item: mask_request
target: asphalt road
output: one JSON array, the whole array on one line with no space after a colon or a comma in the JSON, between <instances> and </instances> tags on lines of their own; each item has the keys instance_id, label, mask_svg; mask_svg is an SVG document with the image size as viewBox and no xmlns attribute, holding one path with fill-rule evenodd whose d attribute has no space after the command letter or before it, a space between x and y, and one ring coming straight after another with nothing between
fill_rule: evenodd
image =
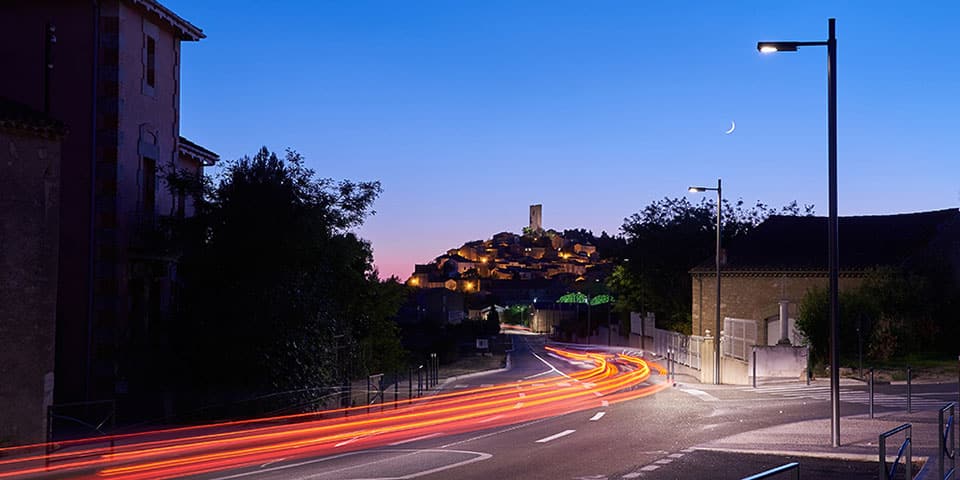
<instances>
[{"instance_id":1,"label":"asphalt road","mask_svg":"<svg viewBox=\"0 0 960 480\"><path fill-rule=\"evenodd\" d=\"M829 403L807 398L795 398L734 388L711 389L681 385L637 400L570 413L557 412L557 416L499 428L450 436L438 435L386 447L331 457L274 463L232 472L222 472L196 478L225 480L235 478L282 479L386 479L390 478L459 479L613 479L626 478L739 478L753 468L764 469L768 463L739 461L737 455L727 454L724 463L714 461L723 454L695 451L693 447L717 438L774 425L829 415ZM534 339L517 339L510 371L453 381L443 386L450 390L570 373L583 367L546 354ZM663 377L654 377L650 381L663 382Z\"/></svg>"},{"instance_id":2,"label":"asphalt road","mask_svg":"<svg viewBox=\"0 0 960 480\"><path fill-rule=\"evenodd\" d=\"M771 383L756 389L745 387L701 385L679 379L678 384L648 396L613 404L597 397L595 407L573 411L555 411L555 416L464 433L450 433L441 425L422 436L401 436L395 441L364 450L308 458L274 455L260 464L190 476L203 480L252 479L472 479L607 479L740 478L795 459L766 455L707 451L697 448L719 439L764 428L806 420L830 418L830 406L825 383ZM453 379L440 386L440 393L518 382L558 381L591 367L587 363L568 359L545 351L542 337L515 336L510 370ZM833 460L816 460L802 459L802 478L873 478L876 463ZM914 409L931 409L957 398L956 384L914 385ZM905 385L884 385L876 387L877 415L906 410ZM842 386L842 415L866 414L866 385L848 382ZM646 383L663 384L666 379L655 374ZM516 402L523 403L522 392Z\"/></svg>"}]
</instances>

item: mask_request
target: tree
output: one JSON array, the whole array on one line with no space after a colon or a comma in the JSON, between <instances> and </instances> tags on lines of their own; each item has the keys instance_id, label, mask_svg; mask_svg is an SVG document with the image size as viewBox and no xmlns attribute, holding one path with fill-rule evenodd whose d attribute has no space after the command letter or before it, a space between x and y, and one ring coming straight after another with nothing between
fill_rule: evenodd
<instances>
[{"instance_id":1,"label":"tree","mask_svg":"<svg viewBox=\"0 0 960 480\"><path fill-rule=\"evenodd\" d=\"M877 267L865 273L863 283L858 287L839 291L840 315L841 357L850 358L857 354L858 343L862 342L867 360L878 362L884 362L902 354L923 352L955 354L951 340L957 328L951 320L957 300L957 290L947 262L937 260L930 262L921 262L902 267ZM801 303L797 327L809 340L815 361L826 362L829 337L829 317L827 288L814 288L807 293Z\"/></svg>"},{"instance_id":2,"label":"tree","mask_svg":"<svg viewBox=\"0 0 960 480\"><path fill-rule=\"evenodd\" d=\"M391 320L405 297L405 288L394 278L382 282L373 268L371 245L348 230L363 223L381 189L378 182L335 181L319 177L305 166L303 156L289 149L282 158L264 148L254 156L229 162L214 186L197 193L198 215L184 221L180 231L186 232L185 251L179 267L182 283L177 300L177 338L183 376L193 380L193 386L231 392L238 396L335 384L342 378L393 368L404 357L396 327Z\"/></svg>"},{"instance_id":3,"label":"tree","mask_svg":"<svg viewBox=\"0 0 960 480\"><path fill-rule=\"evenodd\" d=\"M715 249L716 203L711 199L703 199L698 203L692 203L685 198L665 198L647 205L642 211L625 219L621 228L627 243L623 250L623 260L608 280L608 285L617 300L616 308L620 311L654 311L661 327L689 333L691 326L691 282L689 269L712 257ZM772 214L812 215L813 206L799 207L795 201L778 210L759 202L748 208L741 199L734 203L724 200L722 207L723 212L722 241L726 244L742 237Z\"/></svg>"}]
</instances>

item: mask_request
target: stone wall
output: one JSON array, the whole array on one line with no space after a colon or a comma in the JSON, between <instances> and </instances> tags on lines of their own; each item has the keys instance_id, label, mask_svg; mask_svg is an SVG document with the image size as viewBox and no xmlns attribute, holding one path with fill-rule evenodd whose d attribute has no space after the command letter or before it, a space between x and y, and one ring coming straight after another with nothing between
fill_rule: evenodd
<instances>
[{"instance_id":1,"label":"stone wall","mask_svg":"<svg viewBox=\"0 0 960 480\"><path fill-rule=\"evenodd\" d=\"M46 430L46 407L53 402L53 381L58 269L60 181L60 141L12 130L0 129L0 213L0 288L0 406L0 446L44 441Z\"/></svg>"},{"instance_id":2,"label":"stone wall","mask_svg":"<svg viewBox=\"0 0 960 480\"><path fill-rule=\"evenodd\" d=\"M780 274L772 273L757 275L731 274L724 273L721 277L721 318L725 317L757 320L757 342L765 342L767 335L766 319L779 315L779 301L784 299L789 301L789 318L798 318L799 306L807 291L815 287L828 287L828 279L825 273L799 274L795 272ZM707 274L693 274L692 279L692 335L706 335L705 330L715 331L716 319L716 290L715 275ZM857 287L863 282L863 277L847 276L840 276L840 290Z\"/></svg>"}]
</instances>

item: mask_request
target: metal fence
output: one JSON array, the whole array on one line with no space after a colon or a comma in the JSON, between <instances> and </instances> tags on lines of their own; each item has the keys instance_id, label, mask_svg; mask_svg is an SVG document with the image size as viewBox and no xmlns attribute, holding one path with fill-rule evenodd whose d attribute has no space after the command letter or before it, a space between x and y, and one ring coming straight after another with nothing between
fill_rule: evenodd
<instances>
[{"instance_id":1,"label":"metal fence","mask_svg":"<svg viewBox=\"0 0 960 480\"><path fill-rule=\"evenodd\" d=\"M757 339L757 322L753 320L748 320L729 318L725 318L723 334L721 345L723 355L735 358L746 362L753 346L758 344Z\"/></svg>"},{"instance_id":2,"label":"metal fence","mask_svg":"<svg viewBox=\"0 0 960 480\"><path fill-rule=\"evenodd\" d=\"M760 473L743 478L742 480L760 480L778 476L784 473L792 471L796 479L800 480L800 464L797 462L791 462Z\"/></svg>"},{"instance_id":3,"label":"metal fence","mask_svg":"<svg viewBox=\"0 0 960 480\"><path fill-rule=\"evenodd\" d=\"M657 329L653 329L653 353L664 357L670 351L672 351L673 361L697 370L701 370L701 346L705 337L697 336L689 336L676 332Z\"/></svg>"},{"instance_id":4,"label":"metal fence","mask_svg":"<svg viewBox=\"0 0 960 480\"><path fill-rule=\"evenodd\" d=\"M882 480L891 480L898 478L896 472L902 458L905 469L905 473L903 478L912 479L912 424L906 423L895 428L880 434L878 438L879 442L879 478ZM898 450L897 456L893 462L891 468L887 470L886 451L886 439L891 436L901 432L905 432L905 438Z\"/></svg>"}]
</instances>

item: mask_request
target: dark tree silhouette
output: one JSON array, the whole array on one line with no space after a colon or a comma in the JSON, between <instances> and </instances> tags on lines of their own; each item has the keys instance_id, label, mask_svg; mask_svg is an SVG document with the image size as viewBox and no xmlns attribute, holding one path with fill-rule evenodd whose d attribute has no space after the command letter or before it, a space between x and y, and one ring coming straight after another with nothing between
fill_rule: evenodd
<instances>
[{"instance_id":1,"label":"dark tree silhouette","mask_svg":"<svg viewBox=\"0 0 960 480\"><path fill-rule=\"evenodd\" d=\"M348 230L363 223L381 189L379 182L336 181L317 177L298 153L288 150L283 158L263 148L254 156L229 162L214 186L197 193L198 215L184 221L184 255L180 264L181 287L177 299L177 326L175 338L182 377L190 380L194 389L231 393L233 398L277 391L313 388L337 383L344 378L395 368L403 357L397 328L392 320L406 293L396 279L381 281L373 268L371 245Z\"/></svg>"}]
</instances>

